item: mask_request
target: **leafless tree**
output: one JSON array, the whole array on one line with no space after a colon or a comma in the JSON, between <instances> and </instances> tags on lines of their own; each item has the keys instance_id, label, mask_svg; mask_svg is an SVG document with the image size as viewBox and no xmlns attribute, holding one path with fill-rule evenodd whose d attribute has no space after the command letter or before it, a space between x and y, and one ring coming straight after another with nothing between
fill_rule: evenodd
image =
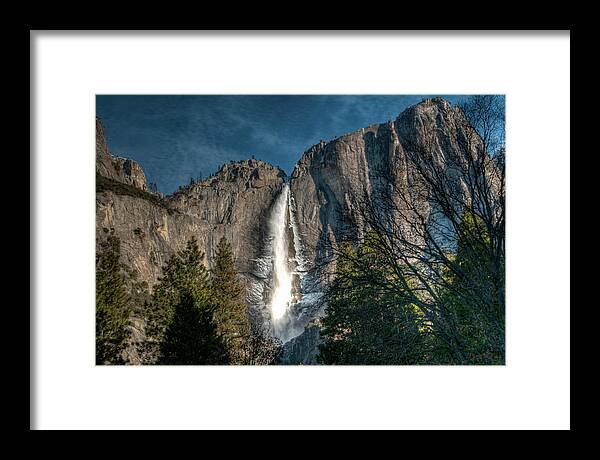
<instances>
[{"instance_id":1,"label":"leafless tree","mask_svg":"<svg viewBox=\"0 0 600 460\"><path fill-rule=\"evenodd\" d=\"M398 167L381 169L378 174L385 185L375 194L368 190L354 201L354 218L366 231L360 243L366 243L380 255L376 260L382 270L373 270L373 260L336 251L337 258L354 258L350 261L357 269L355 282L368 284L393 293L405 302L419 309L423 325L444 343L454 362L464 364L472 361L456 305L468 305L469 327L477 329L480 353L504 357L505 170L504 165L504 113L501 100L495 96L474 96L465 101L460 110L464 116L455 116L450 133L441 133L434 123L423 125L413 141L403 139L398 148Z\"/></svg>"}]
</instances>

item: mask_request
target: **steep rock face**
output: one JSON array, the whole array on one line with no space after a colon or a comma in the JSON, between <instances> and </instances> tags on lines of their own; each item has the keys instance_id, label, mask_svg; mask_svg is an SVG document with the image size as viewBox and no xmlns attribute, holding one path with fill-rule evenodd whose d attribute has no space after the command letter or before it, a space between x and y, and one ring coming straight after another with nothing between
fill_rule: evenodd
<instances>
[{"instance_id":1,"label":"steep rock face","mask_svg":"<svg viewBox=\"0 0 600 460\"><path fill-rule=\"evenodd\" d=\"M365 229L355 203L363 199L376 200L391 180L397 188L410 188L413 175L406 163L406 151L428 152L444 165L448 159L464 156L465 120L461 111L442 98L428 99L400 113L396 120L370 126L342 136L329 142L321 142L306 151L295 167L290 180L290 186L295 205L295 219L302 242L302 251L307 266L313 267L329 255L331 246L339 243L342 238L360 236Z\"/></svg>"},{"instance_id":2,"label":"steep rock face","mask_svg":"<svg viewBox=\"0 0 600 460\"><path fill-rule=\"evenodd\" d=\"M316 358L318 354L318 346L320 342L320 329L318 325L310 323L299 336L293 338L285 344L277 360L277 364L286 365L295 365L299 364L306 365L312 365L317 363Z\"/></svg>"},{"instance_id":3,"label":"steep rock face","mask_svg":"<svg viewBox=\"0 0 600 460\"><path fill-rule=\"evenodd\" d=\"M119 188L106 188L96 193L96 217L97 241L104 237L111 235L118 237L121 243L121 257L124 264L131 268L140 281L146 282L150 287L154 284L160 275L161 267L174 252L183 247L188 239L192 236L202 235L204 230L197 219L176 212L159 202L154 201L143 195L124 194Z\"/></svg>"},{"instance_id":4,"label":"steep rock face","mask_svg":"<svg viewBox=\"0 0 600 460\"><path fill-rule=\"evenodd\" d=\"M303 246L303 254L307 266L311 267L323 259L330 255L330 245L345 236L352 237L362 230L356 223L361 220L353 205L355 199L371 193L373 189L378 187L377 169L394 164L394 156L399 148L394 130L386 125L374 125L359 131L342 136L330 142L323 142L310 148L303 156L296 166L291 176L290 185L296 208L296 221Z\"/></svg>"},{"instance_id":5,"label":"steep rock face","mask_svg":"<svg viewBox=\"0 0 600 460\"><path fill-rule=\"evenodd\" d=\"M282 170L262 161L252 159L226 164L214 176L178 191L166 198L167 203L175 210L181 214L192 218L205 228L205 235L197 237L202 239L201 247L205 248L208 259L212 261L217 243L223 235L228 239L237 258L237 266L240 273L248 275L254 271L255 259L261 254L261 246L264 241L269 211L274 200L281 190L285 179L285 174Z\"/></svg>"},{"instance_id":6,"label":"steep rock face","mask_svg":"<svg viewBox=\"0 0 600 460\"><path fill-rule=\"evenodd\" d=\"M120 180L124 183L140 189L146 191L148 190L147 182L144 171L138 163L130 159L119 157L115 157L113 160L113 164L120 177Z\"/></svg>"},{"instance_id":7,"label":"steep rock face","mask_svg":"<svg viewBox=\"0 0 600 460\"><path fill-rule=\"evenodd\" d=\"M273 201L281 189L285 178L283 171L259 160L249 160L224 165L219 172L205 180L184 188L165 198L157 194L148 192L143 171L134 161L112 157L107 148L101 124L97 121L97 176L96 217L97 241L111 234L120 238L123 261L139 278L150 286L154 285L160 275L162 266L172 254L183 247L192 236L197 239L200 248L205 254L208 267L212 264L217 244L221 236L225 236L232 246L238 270L245 279L253 279L254 260L260 256L265 222Z\"/></svg>"},{"instance_id":8,"label":"steep rock face","mask_svg":"<svg viewBox=\"0 0 600 460\"><path fill-rule=\"evenodd\" d=\"M407 153L430 154L441 166L466 155L467 124L462 111L440 98L426 100L402 112L394 121L373 125L342 136L329 142L321 142L307 150L294 168L290 181L290 188L294 203L294 213L296 229L302 243L300 251L311 283L307 283L304 290L318 292L333 270L333 265L321 268L336 246L346 237L353 239L362 235L366 229L356 205L360 200L377 200L392 181L399 189L410 190L416 175L407 162ZM304 363L314 362L316 342L314 330L308 334L308 329L316 326L308 325L306 331L284 347L285 362L292 358ZM414 203L427 214L432 209L428 202ZM324 309L313 310L313 315L321 315ZM470 142L476 151L481 146L476 143Z\"/></svg>"}]
</instances>

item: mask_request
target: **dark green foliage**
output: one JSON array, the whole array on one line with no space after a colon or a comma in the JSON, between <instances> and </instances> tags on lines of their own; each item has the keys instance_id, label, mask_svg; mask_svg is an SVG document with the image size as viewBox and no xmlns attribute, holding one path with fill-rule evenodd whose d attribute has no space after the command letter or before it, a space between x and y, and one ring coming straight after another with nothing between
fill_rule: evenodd
<instances>
[{"instance_id":1,"label":"dark green foliage","mask_svg":"<svg viewBox=\"0 0 600 460\"><path fill-rule=\"evenodd\" d=\"M416 364L421 360L424 353L424 334L419 330L421 322L416 309L400 297L391 292L379 289L377 285L365 281L374 277L380 280L390 275L380 269L377 255L368 243L355 251L349 243L343 243L338 261L336 278L327 293L327 304L326 315L322 321L321 344L319 348L318 362L324 364Z\"/></svg>"},{"instance_id":2,"label":"dark green foliage","mask_svg":"<svg viewBox=\"0 0 600 460\"><path fill-rule=\"evenodd\" d=\"M472 211L465 211L459 229L455 254L446 254L447 262L438 281L425 290L417 278L412 278L401 271L403 267L391 261L377 235L370 232L356 251L348 242L341 245L336 268L336 278L326 295L327 307L322 326L319 362L325 364L504 364L505 316L503 297L504 289L504 263L502 258L498 267L487 228ZM427 299L422 303L426 308L421 308L419 299Z\"/></svg>"},{"instance_id":3,"label":"dark green foliage","mask_svg":"<svg viewBox=\"0 0 600 460\"><path fill-rule=\"evenodd\" d=\"M447 277L448 285L441 298L456 333L456 346L466 361L472 364L504 364L505 311L503 299L504 285L504 269L502 260L499 270L496 266L488 232L479 218L470 211L464 213L460 228L456 255Z\"/></svg>"},{"instance_id":4,"label":"dark green foliage","mask_svg":"<svg viewBox=\"0 0 600 460\"><path fill-rule=\"evenodd\" d=\"M154 291L154 298L156 302L165 306L165 314L170 314L169 309L174 307L178 302L181 296L185 294L190 294L196 302L207 303L210 296L209 289L209 275L203 263L204 254L200 252L196 239L192 237L184 249L173 255L167 262L163 269L162 275Z\"/></svg>"},{"instance_id":5,"label":"dark green foliage","mask_svg":"<svg viewBox=\"0 0 600 460\"><path fill-rule=\"evenodd\" d=\"M181 296L179 302L174 308L173 317L166 329L163 340L160 345L160 353L159 364L182 365L213 364L227 364L227 351L220 337L217 333L216 327L212 319L211 310L204 305L197 303L192 295L186 293Z\"/></svg>"},{"instance_id":6,"label":"dark green foliage","mask_svg":"<svg viewBox=\"0 0 600 460\"><path fill-rule=\"evenodd\" d=\"M167 338L167 332L173 321L178 321L178 315L189 315L190 301L185 299L190 298L194 309L200 310L198 321L204 321L213 315L213 306L211 298L209 275L203 263L204 256L199 250L196 239L192 238L187 244L185 248L172 256L163 268L163 273L154 290L152 301L148 307L146 328L147 340L144 362L148 363L165 362L161 357L162 347L161 343L167 339L174 343L172 338L177 331L178 342L182 347L194 345L181 343L182 337L191 337L175 327L170 330L171 338ZM193 324L189 327L209 332L214 335L216 330L204 325ZM201 355L211 363L221 362L220 350L213 358ZM205 337L193 343L213 343L214 337ZM208 363L204 361L195 364L203 364Z\"/></svg>"},{"instance_id":7,"label":"dark green foliage","mask_svg":"<svg viewBox=\"0 0 600 460\"><path fill-rule=\"evenodd\" d=\"M223 237L219 243L213 269L210 275L204 265L204 254L200 252L196 240L192 238L184 249L173 255L164 266L162 275L155 287L151 302L146 303L144 314L146 321L146 340L141 351L144 364L185 364L189 365L212 364L271 364L279 350L277 343L261 329L252 328L248 319L244 299L244 289L237 278L231 247Z\"/></svg>"},{"instance_id":8,"label":"dark green foliage","mask_svg":"<svg viewBox=\"0 0 600 460\"><path fill-rule=\"evenodd\" d=\"M129 299L127 294L125 280L120 261L120 242L118 238L111 236L101 243L96 258L96 364L123 364L122 354L125 347L128 334L127 328L130 314Z\"/></svg>"},{"instance_id":9,"label":"dark green foliage","mask_svg":"<svg viewBox=\"0 0 600 460\"><path fill-rule=\"evenodd\" d=\"M227 347L230 364L245 364L247 344L250 337L250 324L248 319L244 297L245 292L237 277L237 273L231 248L225 237L222 237L218 244L215 258L214 267L211 273L211 280L212 300L214 307L214 318L218 332Z\"/></svg>"}]
</instances>

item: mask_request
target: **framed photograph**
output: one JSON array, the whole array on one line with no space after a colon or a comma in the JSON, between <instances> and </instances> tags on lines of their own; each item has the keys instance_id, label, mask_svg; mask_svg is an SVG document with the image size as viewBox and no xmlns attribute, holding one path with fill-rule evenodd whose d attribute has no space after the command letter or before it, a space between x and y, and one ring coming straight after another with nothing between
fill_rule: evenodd
<instances>
[{"instance_id":1,"label":"framed photograph","mask_svg":"<svg viewBox=\"0 0 600 460\"><path fill-rule=\"evenodd\" d=\"M337 365L505 364L505 95L416 96L392 95L194 95L158 96L96 95L96 364L161 364L180 365L229 364L318 364ZM133 159L112 152L133 152Z\"/></svg>"},{"instance_id":2,"label":"framed photograph","mask_svg":"<svg viewBox=\"0 0 600 460\"><path fill-rule=\"evenodd\" d=\"M424 429L570 429L569 356L569 199L569 127L570 86L570 34L563 32L394 32L382 33L317 32L82 32L32 31L33 136L36 280L33 308L31 428L192 429Z\"/></svg>"}]
</instances>

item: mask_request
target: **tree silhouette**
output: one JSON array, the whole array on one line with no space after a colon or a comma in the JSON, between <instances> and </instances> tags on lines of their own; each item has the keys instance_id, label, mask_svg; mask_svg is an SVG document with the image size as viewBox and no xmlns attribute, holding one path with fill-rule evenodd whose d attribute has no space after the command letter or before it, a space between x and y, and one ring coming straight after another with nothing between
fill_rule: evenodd
<instances>
[{"instance_id":1,"label":"tree silhouette","mask_svg":"<svg viewBox=\"0 0 600 460\"><path fill-rule=\"evenodd\" d=\"M179 302L175 307L174 315L165 332L164 339L160 346L161 350L159 364L180 365L227 364L227 352L213 321L211 309L197 303L191 294L187 293L182 295Z\"/></svg>"},{"instance_id":2,"label":"tree silhouette","mask_svg":"<svg viewBox=\"0 0 600 460\"><path fill-rule=\"evenodd\" d=\"M176 319L177 314L187 311L181 305L182 301L190 295L196 308L206 309L212 314L210 307L210 294L209 275L203 263L204 254L199 250L196 238L191 238L184 249L173 255L163 267L162 274L157 285L155 286L152 300L146 312L147 319L146 326L146 333L147 337L145 355L145 362L151 364L161 361L162 344L166 339L167 330Z\"/></svg>"}]
</instances>

